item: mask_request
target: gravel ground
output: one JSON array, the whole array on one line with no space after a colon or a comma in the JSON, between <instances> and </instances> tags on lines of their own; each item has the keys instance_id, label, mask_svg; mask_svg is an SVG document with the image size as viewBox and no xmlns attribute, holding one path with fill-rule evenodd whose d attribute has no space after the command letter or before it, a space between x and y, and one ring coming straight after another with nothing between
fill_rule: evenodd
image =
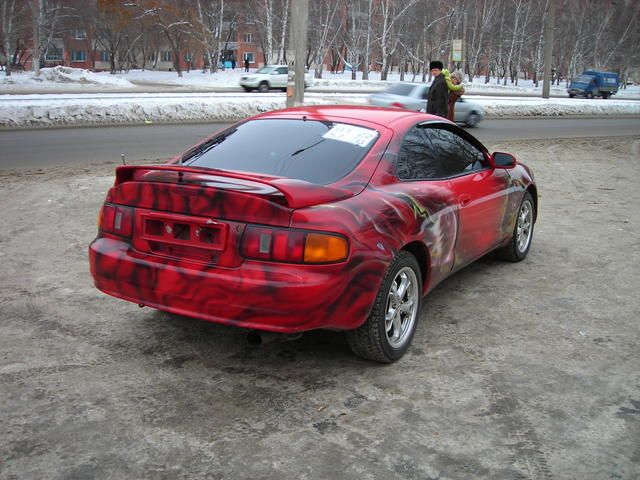
<instances>
[{"instance_id":1,"label":"gravel ground","mask_svg":"<svg viewBox=\"0 0 640 480\"><path fill-rule=\"evenodd\" d=\"M520 264L501 263L488 256L446 281L428 297L412 347L405 358L390 366L373 365L352 356L341 334L314 331L298 340L251 347L245 342L245 332L146 309L102 295L93 286L88 272L87 246L96 233L95 216L111 181L112 166L0 172L0 260L3 268L0 277L0 478L332 479L636 479L640 477L640 373L639 336L640 194L640 137L512 142L491 147L512 152L534 168L541 193L539 219L530 256Z\"/></svg>"}]
</instances>

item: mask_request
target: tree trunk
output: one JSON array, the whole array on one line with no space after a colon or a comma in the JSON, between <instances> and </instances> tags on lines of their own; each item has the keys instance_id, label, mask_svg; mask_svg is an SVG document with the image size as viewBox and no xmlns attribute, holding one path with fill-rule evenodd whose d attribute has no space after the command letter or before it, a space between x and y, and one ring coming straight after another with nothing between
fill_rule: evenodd
<instances>
[{"instance_id":1,"label":"tree trunk","mask_svg":"<svg viewBox=\"0 0 640 480\"><path fill-rule=\"evenodd\" d=\"M287 30L289 9L289 0L286 0L285 3L282 22L281 27L281 36L279 49L278 56L278 63L280 64L284 63L285 57L285 43Z\"/></svg>"},{"instance_id":2,"label":"tree trunk","mask_svg":"<svg viewBox=\"0 0 640 480\"><path fill-rule=\"evenodd\" d=\"M32 0L32 9L33 31L33 45L32 64L35 77L39 77L40 73L40 30L39 26L41 13L42 9L41 0Z\"/></svg>"},{"instance_id":3,"label":"tree trunk","mask_svg":"<svg viewBox=\"0 0 640 480\"><path fill-rule=\"evenodd\" d=\"M363 73L362 78L364 80L369 80L370 56L371 34L371 28L367 28L366 40L365 43L363 64L362 69ZM368 25L371 25L372 18L373 0L369 0L368 7Z\"/></svg>"}]
</instances>

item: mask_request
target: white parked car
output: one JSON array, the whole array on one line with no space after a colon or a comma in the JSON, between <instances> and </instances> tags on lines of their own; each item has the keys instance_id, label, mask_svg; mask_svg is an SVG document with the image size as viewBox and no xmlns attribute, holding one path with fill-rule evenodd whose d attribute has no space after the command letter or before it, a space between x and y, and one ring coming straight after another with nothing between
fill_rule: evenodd
<instances>
[{"instance_id":1,"label":"white parked car","mask_svg":"<svg viewBox=\"0 0 640 480\"><path fill-rule=\"evenodd\" d=\"M419 111L425 111L427 103L427 96L429 85L418 83L398 83L391 86L390 88L383 92L370 95L369 100L370 104L379 106L401 108ZM464 124L469 127L473 127L483 119L484 115L484 110L479 104L469 101L463 95L455 104L454 119L456 123Z\"/></svg>"},{"instance_id":2,"label":"white parked car","mask_svg":"<svg viewBox=\"0 0 640 480\"><path fill-rule=\"evenodd\" d=\"M280 89L286 92L288 77L288 65L268 65L259 69L254 73L243 75L240 80L240 85L248 92L256 89L260 92L267 92L271 89ZM313 79L309 74L305 74L305 88L313 84Z\"/></svg>"}]
</instances>

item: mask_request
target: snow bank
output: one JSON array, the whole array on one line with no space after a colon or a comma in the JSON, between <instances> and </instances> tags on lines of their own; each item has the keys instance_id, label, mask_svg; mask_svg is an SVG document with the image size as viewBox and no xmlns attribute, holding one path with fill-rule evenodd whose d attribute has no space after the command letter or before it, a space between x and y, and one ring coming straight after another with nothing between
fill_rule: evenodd
<instances>
[{"instance_id":1,"label":"snow bank","mask_svg":"<svg viewBox=\"0 0 640 480\"><path fill-rule=\"evenodd\" d=\"M7 128L125 124L233 121L263 112L285 108L285 97L284 93L256 94L97 94L67 95L0 95L0 128ZM487 117L552 117L572 115L640 115L640 102L620 100L545 99L513 97L487 97L475 96L468 99L483 106ZM350 104L366 104L368 95L362 94L339 94L327 95L310 93L304 96L306 105Z\"/></svg>"},{"instance_id":2,"label":"snow bank","mask_svg":"<svg viewBox=\"0 0 640 480\"><path fill-rule=\"evenodd\" d=\"M7 77L0 74L0 91L9 92L13 90L32 90L35 92L43 90L52 91L64 91L71 87L78 88L84 86L98 87L106 90L113 89L131 88L135 86L128 80L120 76L101 73L95 73L88 70L61 66L57 66L52 68L41 68L39 77L35 77L33 72L12 72L11 76Z\"/></svg>"},{"instance_id":3,"label":"snow bank","mask_svg":"<svg viewBox=\"0 0 640 480\"><path fill-rule=\"evenodd\" d=\"M92 73L90 71L65 67L56 67L51 69L42 69L41 78L34 78L32 72L14 72L11 77L4 77L0 72L0 92L9 93L13 91L40 93L44 91L58 92L75 91L86 86L115 91L129 89L144 91L150 88L172 88L195 91L222 88L238 88L241 75L246 75L242 68L230 69L212 74L198 70L183 73L179 78L175 72L143 70L134 70L110 76L109 72ZM380 72L370 72L368 80L362 80L362 73L358 72L355 80L351 80L351 72L330 73L324 70L322 79L314 79L314 85L311 90L318 92L352 91L373 92L383 90L400 80L399 73L390 73L387 80L382 81ZM517 85L510 84L503 85L494 77L486 84L484 77L475 77L472 82L466 81L465 86L468 93L479 94L518 94L541 95L542 83L535 87L532 80L519 80ZM619 91L615 98L640 96L640 86L631 86ZM551 95L567 96L566 85L564 81L559 85L551 85ZM405 74L405 82L421 82L421 75Z\"/></svg>"},{"instance_id":4,"label":"snow bank","mask_svg":"<svg viewBox=\"0 0 640 480\"><path fill-rule=\"evenodd\" d=\"M169 96L155 95L102 98L75 98L58 99L53 96L43 99L3 99L0 106L0 127L7 128L96 125L135 124L144 123L178 123L189 122L234 121L253 115L286 107L284 95L269 95L237 97L233 98L225 96ZM329 103L324 101L310 99L307 104Z\"/></svg>"},{"instance_id":5,"label":"snow bank","mask_svg":"<svg viewBox=\"0 0 640 480\"><path fill-rule=\"evenodd\" d=\"M70 83L87 84L107 86L124 87L130 87L133 85L126 79L118 76L112 75L97 74L88 70L59 66L51 68L45 68L41 70L41 77L43 81L48 81L58 83Z\"/></svg>"},{"instance_id":6,"label":"snow bank","mask_svg":"<svg viewBox=\"0 0 640 480\"><path fill-rule=\"evenodd\" d=\"M476 96L467 98L471 101L480 104L484 109L487 117L547 117L570 116L608 116L631 115L640 115L640 102L627 100L580 99L558 98L545 99L526 97L489 97Z\"/></svg>"}]
</instances>

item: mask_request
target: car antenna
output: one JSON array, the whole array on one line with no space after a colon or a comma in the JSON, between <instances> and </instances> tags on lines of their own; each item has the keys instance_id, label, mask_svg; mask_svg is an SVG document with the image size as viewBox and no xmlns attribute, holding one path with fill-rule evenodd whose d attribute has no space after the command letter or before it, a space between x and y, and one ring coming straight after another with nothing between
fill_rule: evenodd
<instances>
[{"instance_id":1,"label":"car antenna","mask_svg":"<svg viewBox=\"0 0 640 480\"><path fill-rule=\"evenodd\" d=\"M122 164L125 165L126 165L125 158L125 157L124 153L121 154Z\"/></svg>"}]
</instances>

